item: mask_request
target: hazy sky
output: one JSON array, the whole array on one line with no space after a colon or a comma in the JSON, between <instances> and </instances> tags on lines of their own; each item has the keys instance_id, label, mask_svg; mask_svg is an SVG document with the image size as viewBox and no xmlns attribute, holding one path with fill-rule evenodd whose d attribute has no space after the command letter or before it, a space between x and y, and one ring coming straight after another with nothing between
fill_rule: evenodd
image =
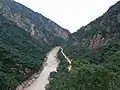
<instances>
[{"instance_id":1,"label":"hazy sky","mask_svg":"<svg viewBox=\"0 0 120 90\"><path fill-rule=\"evenodd\" d=\"M110 6L114 4L118 1L120 0L14 0L21 3L35 11L40 13L48 18L52 20L63 27L64 28L65 28L71 31L72 32L77 31L80 27L85 25L89 23L89 22L102 15Z\"/></svg>"}]
</instances>

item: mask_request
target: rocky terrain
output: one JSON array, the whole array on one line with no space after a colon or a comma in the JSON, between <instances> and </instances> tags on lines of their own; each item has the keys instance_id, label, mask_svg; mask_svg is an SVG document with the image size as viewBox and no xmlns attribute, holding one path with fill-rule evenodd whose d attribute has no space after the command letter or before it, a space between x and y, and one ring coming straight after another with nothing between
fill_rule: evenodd
<instances>
[{"instance_id":1,"label":"rocky terrain","mask_svg":"<svg viewBox=\"0 0 120 90\"><path fill-rule=\"evenodd\" d=\"M33 11L26 7L12 0L1 0L0 3L0 13L9 20L13 22L19 27L23 28L26 31L30 33L30 35L37 39L42 43L44 43L53 44L53 43L56 39L54 38L62 39L66 41L68 38L68 36L70 33L68 30L64 29L52 21L48 19L42 15L38 13Z\"/></svg>"}]
</instances>

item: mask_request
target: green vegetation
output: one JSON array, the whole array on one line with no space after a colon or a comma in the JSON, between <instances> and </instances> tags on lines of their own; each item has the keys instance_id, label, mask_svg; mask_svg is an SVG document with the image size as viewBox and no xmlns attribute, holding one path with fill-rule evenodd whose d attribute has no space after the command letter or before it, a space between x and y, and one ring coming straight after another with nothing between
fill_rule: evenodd
<instances>
[{"instance_id":1,"label":"green vegetation","mask_svg":"<svg viewBox=\"0 0 120 90\"><path fill-rule=\"evenodd\" d=\"M51 79L49 87L46 89L51 90L120 90L120 2L119 2L113 6L102 16L93 21L89 24L76 32L70 35L69 40L66 45L64 50L67 55L72 59L72 70L68 73L67 66L68 64L59 51L59 57L61 61L57 72L51 74ZM14 17L14 13L21 13L21 20L24 19L23 17L27 18L33 23L39 28L41 34L38 34L31 38L29 31L29 27L27 32L23 29L19 27L14 23L8 20L0 14L0 90L15 90L16 86L17 86L27 79L34 73L41 69L45 55L50 50L51 46L62 45L66 44L65 40L58 34L56 30L60 30L58 25L56 29L56 24L49 20L25 7L24 6L14 2L9 2L9 0L2 0L1 3L8 6L6 7L10 7L11 11L6 13L7 9L6 10L2 10L3 8L0 10L5 11L4 14L8 19L9 15L8 15L12 10L12 14L10 16ZM31 28L31 24L29 24L29 25ZM92 47L93 44L94 50ZM25 20L25 24L27 24L26 22ZM3 14L3 12L0 13Z\"/></svg>"},{"instance_id":2,"label":"green vegetation","mask_svg":"<svg viewBox=\"0 0 120 90\"><path fill-rule=\"evenodd\" d=\"M67 70L67 62L65 62L66 60L65 61L61 55L60 58L61 62L57 73L51 75L51 79L49 87L48 86L47 90L120 90L120 1L114 5L105 13L100 17L93 21L88 24L88 25L81 28L76 32L70 35L69 39L66 46L65 47L65 52L70 59L72 59L72 69L69 73Z\"/></svg>"},{"instance_id":3,"label":"green vegetation","mask_svg":"<svg viewBox=\"0 0 120 90\"><path fill-rule=\"evenodd\" d=\"M67 54L73 59L72 66L72 71L68 72L64 66L63 64L63 68L61 63L60 65L60 69L62 66L62 69L57 73L51 76L55 79L53 79L51 80L50 85L48 89L49 90L120 90L120 54L120 43L117 41L113 42L108 45L101 47L97 49L91 49L81 48L83 49L78 48L71 48L72 51L77 49L78 52L71 51L72 52L75 52ZM66 49L67 52L70 52L70 50L70 49Z\"/></svg>"},{"instance_id":4,"label":"green vegetation","mask_svg":"<svg viewBox=\"0 0 120 90\"><path fill-rule=\"evenodd\" d=\"M58 45L64 45L65 44L65 40L59 36L56 36L53 41L53 44L57 46Z\"/></svg>"},{"instance_id":5,"label":"green vegetation","mask_svg":"<svg viewBox=\"0 0 120 90\"><path fill-rule=\"evenodd\" d=\"M0 90L15 90L15 87L19 84L20 84L25 80L31 76L31 75L39 70L40 70L41 67L45 56L47 52L50 48L49 45L45 44L41 44L35 39L30 36L29 33L25 32L26 31L22 29L17 26L12 22L8 21L7 19L0 15Z\"/></svg>"}]
</instances>

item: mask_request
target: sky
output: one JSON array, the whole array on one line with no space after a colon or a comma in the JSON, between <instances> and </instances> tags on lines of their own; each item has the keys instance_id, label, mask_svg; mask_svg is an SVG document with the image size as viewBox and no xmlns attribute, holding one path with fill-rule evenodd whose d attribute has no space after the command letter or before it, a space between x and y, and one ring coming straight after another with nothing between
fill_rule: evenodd
<instances>
[{"instance_id":1,"label":"sky","mask_svg":"<svg viewBox=\"0 0 120 90\"><path fill-rule=\"evenodd\" d=\"M71 32L75 32L76 31L81 27L86 25L92 21L100 16L107 11L110 6L114 4L118 1L120 0L14 0L28 7L36 12L40 13L41 14L50 19L58 24L62 27L71 31Z\"/></svg>"}]
</instances>

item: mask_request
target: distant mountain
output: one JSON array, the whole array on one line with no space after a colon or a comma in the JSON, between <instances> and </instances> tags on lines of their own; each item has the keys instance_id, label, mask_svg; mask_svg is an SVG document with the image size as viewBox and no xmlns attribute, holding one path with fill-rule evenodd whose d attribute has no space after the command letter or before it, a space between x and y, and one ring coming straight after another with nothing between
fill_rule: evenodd
<instances>
[{"instance_id":1,"label":"distant mountain","mask_svg":"<svg viewBox=\"0 0 120 90\"><path fill-rule=\"evenodd\" d=\"M17 86L23 82L23 81L27 80L30 76L36 72L38 72L42 67L43 62L46 54L53 46L59 45L63 45L68 39L68 37L70 33L68 30L64 29L52 21L46 18L40 14L35 12L24 6L12 0L0 0L0 90L15 90L16 86Z\"/></svg>"},{"instance_id":2,"label":"distant mountain","mask_svg":"<svg viewBox=\"0 0 120 90\"><path fill-rule=\"evenodd\" d=\"M120 1L114 5L109 8L109 10L100 17L90 23L86 26L81 27L78 31L70 35L68 42L64 49L64 51L72 61L72 69L69 73L66 67L69 67L66 65L68 65L62 56L62 55L59 56L61 60L59 61L61 61L59 69L60 70L56 73L51 75L52 79L50 82L49 88L46 90L120 90L120 43Z\"/></svg>"}]
</instances>

